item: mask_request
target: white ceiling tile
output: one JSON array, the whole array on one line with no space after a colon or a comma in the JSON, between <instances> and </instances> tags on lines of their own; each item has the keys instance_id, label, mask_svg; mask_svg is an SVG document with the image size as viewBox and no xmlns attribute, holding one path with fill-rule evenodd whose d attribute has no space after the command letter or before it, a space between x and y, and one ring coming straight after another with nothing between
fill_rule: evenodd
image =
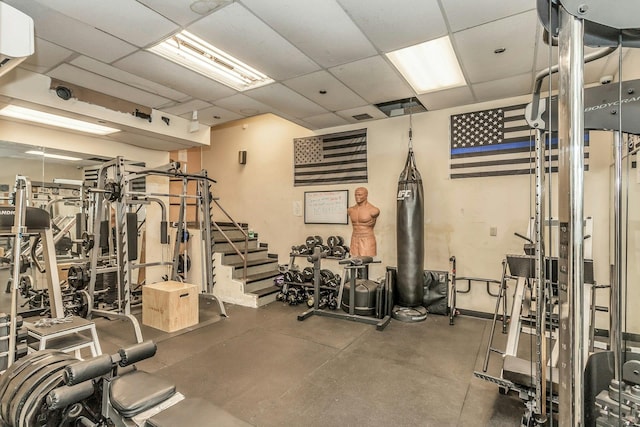
<instances>
[{"instance_id":1,"label":"white ceiling tile","mask_svg":"<svg viewBox=\"0 0 640 427\"><path fill-rule=\"evenodd\" d=\"M136 0L141 3L174 22L182 26L185 26L203 17L203 15L193 12L190 7L196 0ZM220 3L224 3L222 0Z\"/></svg>"},{"instance_id":2,"label":"white ceiling tile","mask_svg":"<svg viewBox=\"0 0 640 427\"><path fill-rule=\"evenodd\" d=\"M336 114L344 118L350 123L355 123L363 120L358 120L353 117L359 115L368 114L372 118L364 120L380 119L388 118L384 113L377 108L371 105L360 107L339 111L336 112Z\"/></svg>"},{"instance_id":3,"label":"white ceiling tile","mask_svg":"<svg viewBox=\"0 0 640 427\"><path fill-rule=\"evenodd\" d=\"M536 9L536 0L493 0L471 1L449 0L441 0L448 21L452 32L473 27L523 12Z\"/></svg>"},{"instance_id":4,"label":"white ceiling tile","mask_svg":"<svg viewBox=\"0 0 640 427\"><path fill-rule=\"evenodd\" d=\"M228 110L243 116L253 116L270 112L272 112L273 108L263 103L242 94L237 94L230 97L216 100L215 104Z\"/></svg>"},{"instance_id":5,"label":"white ceiling tile","mask_svg":"<svg viewBox=\"0 0 640 427\"><path fill-rule=\"evenodd\" d=\"M448 108L461 105L467 105L475 102L473 95L469 87L465 86L421 95L417 96L421 103L429 110L436 110Z\"/></svg>"},{"instance_id":6,"label":"white ceiling tile","mask_svg":"<svg viewBox=\"0 0 640 427\"><path fill-rule=\"evenodd\" d=\"M38 37L104 62L111 62L127 55L136 50L134 46L82 22L75 20L46 7L32 0L12 0L14 6L34 19L35 31Z\"/></svg>"},{"instance_id":7,"label":"white ceiling tile","mask_svg":"<svg viewBox=\"0 0 640 427\"><path fill-rule=\"evenodd\" d=\"M481 102L528 94L532 93L534 74L530 72L529 73L498 80L471 85L477 102Z\"/></svg>"},{"instance_id":8,"label":"white ceiling tile","mask_svg":"<svg viewBox=\"0 0 640 427\"><path fill-rule=\"evenodd\" d=\"M144 47L157 41L180 29L177 25L145 6L133 0L86 1L68 0L37 0L50 8L70 17L88 24L105 32L127 41L135 46Z\"/></svg>"},{"instance_id":9,"label":"white ceiling tile","mask_svg":"<svg viewBox=\"0 0 640 427\"><path fill-rule=\"evenodd\" d=\"M243 92L248 96L261 102L271 106L280 111L293 117L300 118L326 113L325 109L316 104L290 89L278 83Z\"/></svg>"},{"instance_id":10,"label":"white ceiling tile","mask_svg":"<svg viewBox=\"0 0 640 427\"><path fill-rule=\"evenodd\" d=\"M206 102L197 99L193 99L170 107L165 107L161 108L161 110L170 114L177 115L189 114L188 118L191 119L191 114L194 110L197 111L212 107L212 105Z\"/></svg>"},{"instance_id":11,"label":"white ceiling tile","mask_svg":"<svg viewBox=\"0 0 640 427\"><path fill-rule=\"evenodd\" d=\"M368 103L357 95L329 73L325 71L317 71L317 72L284 81L283 83L314 102L331 111L341 110L361 106ZM323 95L319 91L326 91Z\"/></svg>"},{"instance_id":12,"label":"white ceiling tile","mask_svg":"<svg viewBox=\"0 0 640 427\"><path fill-rule=\"evenodd\" d=\"M349 124L350 122L344 119L344 118L333 113L326 113L318 115L304 118L303 120L316 128L326 128L343 125Z\"/></svg>"},{"instance_id":13,"label":"white ceiling tile","mask_svg":"<svg viewBox=\"0 0 640 427\"><path fill-rule=\"evenodd\" d=\"M399 1L379 0L338 0L347 13L364 32L376 47L383 52L388 52L416 44L442 36L448 32L437 0L403 0Z\"/></svg>"},{"instance_id":14,"label":"white ceiling tile","mask_svg":"<svg viewBox=\"0 0 640 427\"><path fill-rule=\"evenodd\" d=\"M263 0L242 0L244 4L280 34L309 56L313 60L324 67L329 67L364 58L376 54L376 50L338 4L333 1L321 0L271 0L267 2ZM291 20L292 15L297 18Z\"/></svg>"},{"instance_id":15,"label":"white ceiling tile","mask_svg":"<svg viewBox=\"0 0 640 427\"><path fill-rule=\"evenodd\" d=\"M62 64L46 74L54 78L118 98L153 108L166 104L169 100L165 98L143 91L73 66L68 64Z\"/></svg>"},{"instance_id":16,"label":"white ceiling tile","mask_svg":"<svg viewBox=\"0 0 640 427\"><path fill-rule=\"evenodd\" d=\"M80 56L69 62L75 66L111 79L163 97L168 98L174 101L182 102L190 98L188 95L174 90L165 86L142 78L135 75L103 63L84 56Z\"/></svg>"},{"instance_id":17,"label":"white ceiling tile","mask_svg":"<svg viewBox=\"0 0 640 427\"><path fill-rule=\"evenodd\" d=\"M395 100L414 96L414 92L409 86L399 75L388 62L380 56L376 56L366 59L339 66L329 69L330 72L364 99L371 103L377 103Z\"/></svg>"},{"instance_id":18,"label":"white ceiling tile","mask_svg":"<svg viewBox=\"0 0 640 427\"><path fill-rule=\"evenodd\" d=\"M220 83L214 81L149 52L144 51L140 51L113 64L115 67L163 85L196 98L209 101L229 96L237 92L236 91Z\"/></svg>"},{"instance_id":19,"label":"white ceiling tile","mask_svg":"<svg viewBox=\"0 0 640 427\"><path fill-rule=\"evenodd\" d=\"M34 54L28 57L21 65L24 68L37 73L43 73L62 62L71 55L74 54L72 51L56 45L40 38L36 37Z\"/></svg>"},{"instance_id":20,"label":"white ceiling tile","mask_svg":"<svg viewBox=\"0 0 640 427\"><path fill-rule=\"evenodd\" d=\"M538 25L538 19L535 11L531 11L462 31L454 34L454 46L462 59L461 64L470 83L475 83L494 80L524 73L533 69L536 26ZM493 53L496 48L506 48L505 52L498 54Z\"/></svg>"},{"instance_id":21,"label":"white ceiling tile","mask_svg":"<svg viewBox=\"0 0 640 427\"><path fill-rule=\"evenodd\" d=\"M195 34L251 66L261 71L277 81L305 74L320 69L317 65L294 46L239 4L234 3L190 25L187 30Z\"/></svg>"},{"instance_id":22,"label":"white ceiling tile","mask_svg":"<svg viewBox=\"0 0 640 427\"><path fill-rule=\"evenodd\" d=\"M231 121L241 119L245 116L237 114L217 106L212 106L207 108L199 110L198 113L198 121L203 124L210 126L214 126ZM191 120L191 114L185 114L181 115L186 119Z\"/></svg>"}]
</instances>

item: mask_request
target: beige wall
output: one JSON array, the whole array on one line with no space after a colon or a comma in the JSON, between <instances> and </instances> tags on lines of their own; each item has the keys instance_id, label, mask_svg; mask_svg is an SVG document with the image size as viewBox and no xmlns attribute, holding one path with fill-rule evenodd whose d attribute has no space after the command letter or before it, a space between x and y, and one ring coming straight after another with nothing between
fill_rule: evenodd
<instances>
[{"instance_id":1,"label":"beige wall","mask_svg":"<svg viewBox=\"0 0 640 427\"><path fill-rule=\"evenodd\" d=\"M449 270L449 256L455 255L458 261L458 276L500 278L502 260L506 253L522 253L522 240L514 236L513 232L526 233L529 217L534 214L531 202L532 182L528 176L496 177L454 180L449 179L449 116L455 114L528 102L529 96L513 99L418 114L413 117L413 143L418 167L422 175L425 198L425 269ZM351 225L305 225L303 217L294 215L293 203L303 201L304 191L348 189L353 205L353 190L362 184L307 187L293 187L293 138L307 136L310 132L275 116L267 115L236 122L213 129L211 146L203 149L203 166L218 183L215 189L223 204L236 220L246 222L260 234L260 240L269 244L270 252L278 254L280 263L287 262L291 244L302 244L307 236L340 234L349 239L351 232ZM384 266L396 264L395 218L397 181L407 156L409 117L405 116L322 130L319 134L366 127L368 134L369 201L382 210L375 229L378 245L378 257L383 263L373 269L372 278L384 275ZM591 137L591 169L585 176L585 214L594 218L594 253L597 282L608 283L608 255L610 135L599 131ZM475 284L471 293L459 295L458 304L461 308L489 312L493 310L494 300L486 295L485 284ZM247 150L247 165L238 165L238 150ZM497 227L497 237L490 236L490 227Z\"/></svg>"}]
</instances>

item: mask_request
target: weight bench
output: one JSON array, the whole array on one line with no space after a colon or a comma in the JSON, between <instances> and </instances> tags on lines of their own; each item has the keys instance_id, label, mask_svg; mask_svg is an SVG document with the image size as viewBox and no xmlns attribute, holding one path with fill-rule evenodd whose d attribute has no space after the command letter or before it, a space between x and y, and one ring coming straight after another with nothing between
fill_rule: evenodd
<instances>
[{"instance_id":1,"label":"weight bench","mask_svg":"<svg viewBox=\"0 0 640 427\"><path fill-rule=\"evenodd\" d=\"M110 376L117 367L126 367L155 354L156 346L153 342L148 341L119 351L115 356L103 355L65 367L65 386L52 391L47 397L47 402L61 402L67 405L86 399L88 387L96 378L103 377L102 416L113 421L115 426L164 427L183 425L188 426L220 425L241 427L250 425L213 404L202 399L189 399L177 391L174 384L162 378L137 369L117 376ZM89 389L94 390L93 384Z\"/></svg>"}]
</instances>

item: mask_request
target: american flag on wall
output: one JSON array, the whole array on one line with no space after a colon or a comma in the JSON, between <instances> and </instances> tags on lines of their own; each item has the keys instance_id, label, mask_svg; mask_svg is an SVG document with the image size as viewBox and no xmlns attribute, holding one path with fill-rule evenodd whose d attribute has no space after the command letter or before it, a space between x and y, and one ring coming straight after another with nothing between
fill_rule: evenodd
<instances>
[{"instance_id":1,"label":"american flag on wall","mask_svg":"<svg viewBox=\"0 0 640 427\"><path fill-rule=\"evenodd\" d=\"M294 186L322 185L367 182L368 178L367 163L367 129L356 130L311 137L294 139Z\"/></svg>"},{"instance_id":2,"label":"american flag on wall","mask_svg":"<svg viewBox=\"0 0 640 427\"><path fill-rule=\"evenodd\" d=\"M450 131L450 175L451 179L510 175L517 175L534 173L535 161L535 135L526 122L524 115L526 104L455 115L451 116ZM550 144L546 141L545 167L547 171L557 172L558 162L558 151L557 138L554 133ZM585 170L588 170L589 150L588 146L589 136L585 131Z\"/></svg>"}]
</instances>

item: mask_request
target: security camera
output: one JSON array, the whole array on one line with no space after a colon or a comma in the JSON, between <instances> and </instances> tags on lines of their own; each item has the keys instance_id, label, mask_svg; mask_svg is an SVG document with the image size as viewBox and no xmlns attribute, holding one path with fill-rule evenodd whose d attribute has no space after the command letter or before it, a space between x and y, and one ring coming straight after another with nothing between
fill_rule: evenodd
<instances>
[{"instance_id":1,"label":"security camera","mask_svg":"<svg viewBox=\"0 0 640 427\"><path fill-rule=\"evenodd\" d=\"M55 88L55 92L58 97L64 100L69 100L72 96L73 95L72 90L67 87L63 86L58 86Z\"/></svg>"},{"instance_id":2,"label":"security camera","mask_svg":"<svg viewBox=\"0 0 640 427\"><path fill-rule=\"evenodd\" d=\"M613 76L609 75L605 75L600 78L600 83L603 85L611 83L613 80Z\"/></svg>"}]
</instances>

